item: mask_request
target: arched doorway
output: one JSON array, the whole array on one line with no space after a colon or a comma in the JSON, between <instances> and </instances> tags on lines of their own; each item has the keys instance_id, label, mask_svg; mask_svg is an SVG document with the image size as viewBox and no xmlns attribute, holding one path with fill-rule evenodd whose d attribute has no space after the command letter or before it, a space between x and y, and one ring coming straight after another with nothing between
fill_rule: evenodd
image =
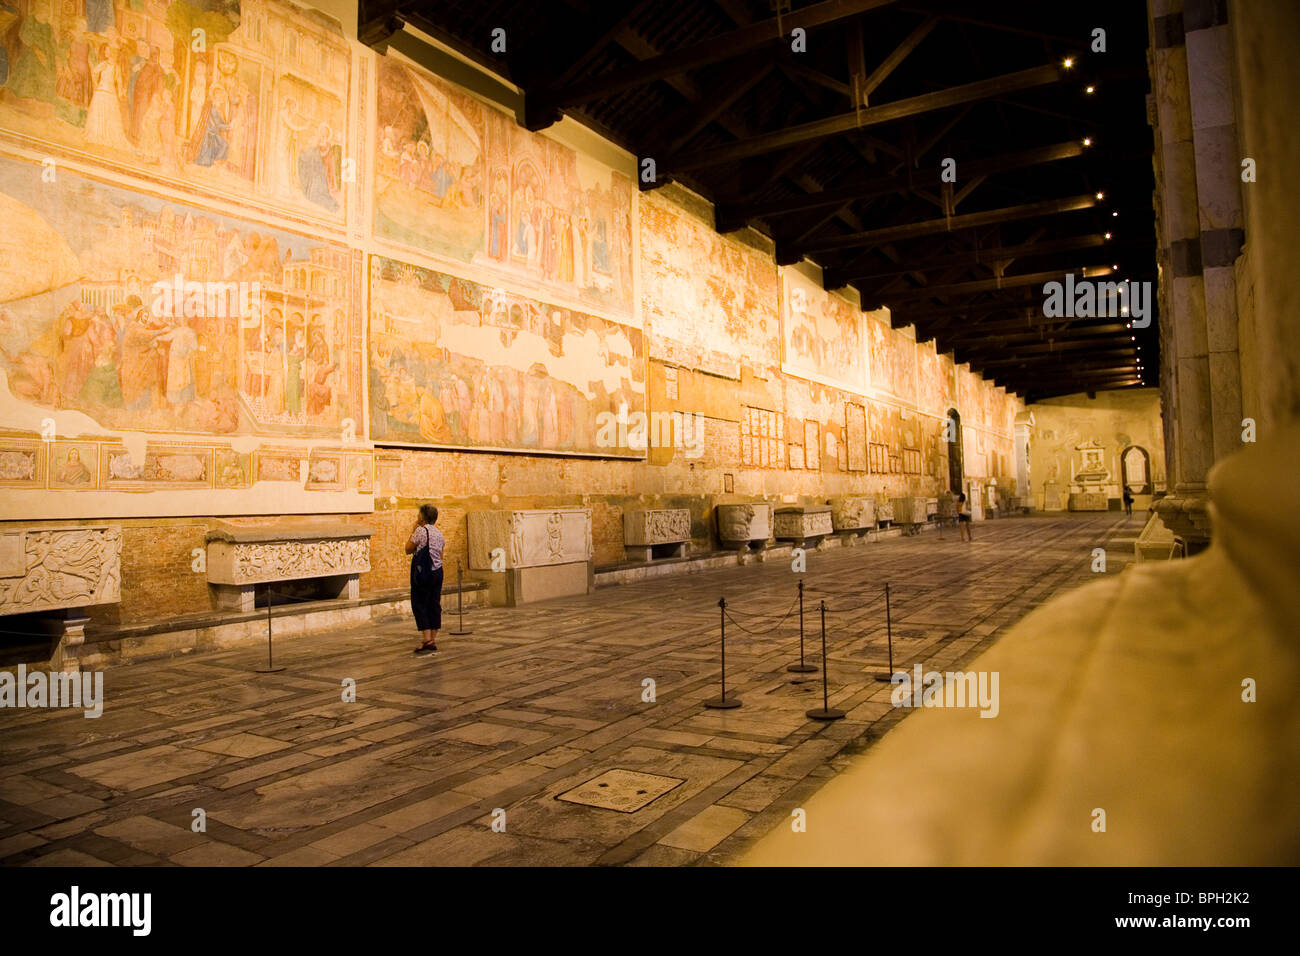
<instances>
[{"instance_id":1,"label":"arched doorway","mask_svg":"<svg viewBox=\"0 0 1300 956\"><path fill-rule=\"evenodd\" d=\"M960 414L954 409L949 409L945 423L945 438L948 442L948 459L950 491L954 495L962 494L964 487L964 471L963 446Z\"/></svg>"},{"instance_id":2,"label":"arched doorway","mask_svg":"<svg viewBox=\"0 0 1300 956\"><path fill-rule=\"evenodd\" d=\"M1151 479L1150 457L1146 449L1140 446L1128 446L1122 452L1120 458L1123 485L1133 494L1152 494L1153 487Z\"/></svg>"}]
</instances>

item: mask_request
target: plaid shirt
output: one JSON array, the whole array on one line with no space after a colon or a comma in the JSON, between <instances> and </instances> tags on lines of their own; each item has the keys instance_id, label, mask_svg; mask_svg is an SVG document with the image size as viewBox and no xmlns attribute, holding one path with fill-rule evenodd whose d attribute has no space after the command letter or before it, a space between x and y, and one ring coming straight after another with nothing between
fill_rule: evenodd
<instances>
[{"instance_id":1,"label":"plaid shirt","mask_svg":"<svg viewBox=\"0 0 1300 956\"><path fill-rule=\"evenodd\" d=\"M413 534L412 539L415 543L417 553L420 548L428 546L432 562L432 568L437 569L442 567L442 558L445 545L445 539L441 532L435 527L430 525L424 525L417 528Z\"/></svg>"}]
</instances>

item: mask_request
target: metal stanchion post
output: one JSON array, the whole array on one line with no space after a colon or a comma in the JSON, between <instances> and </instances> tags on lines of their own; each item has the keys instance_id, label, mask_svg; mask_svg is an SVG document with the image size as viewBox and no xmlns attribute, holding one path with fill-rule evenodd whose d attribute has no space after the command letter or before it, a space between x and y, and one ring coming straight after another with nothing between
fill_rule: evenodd
<instances>
[{"instance_id":1,"label":"metal stanchion post","mask_svg":"<svg viewBox=\"0 0 1300 956\"><path fill-rule=\"evenodd\" d=\"M887 621L887 640L889 664L889 669L888 673L876 675L876 680L882 682L892 683L892 677L894 672L894 668L892 658L892 625L890 599L890 586L887 582L885 585L885 598Z\"/></svg>"},{"instance_id":2,"label":"metal stanchion post","mask_svg":"<svg viewBox=\"0 0 1300 956\"><path fill-rule=\"evenodd\" d=\"M818 720L835 720L845 717L845 711L838 709L829 708L828 697L827 672L828 668L826 642L825 617L826 610L824 599L820 603L821 625L823 692L823 709L810 709L805 713L808 718Z\"/></svg>"},{"instance_id":3,"label":"metal stanchion post","mask_svg":"<svg viewBox=\"0 0 1300 956\"><path fill-rule=\"evenodd\" d=\"M448 632L452 635L457 636L465 636L473 632L464 628L463 617L463 598L462 575L462 565L458 559L457 566L457 603L458 625L458 629Z\"/></svg>"},{"instance_id":4,"label":"metal stanchion post","mask_svg":"<svg viewBox=\"0 0 1300 956\"><path fill-rule=\"evenodd\" d=\"M280 672L285 670L284 666L276 666L273 664L272 649L272 629L271 606L271 587L269 582L266 587L267 621L268 661L266 667L258 667L254 670L259 673L271 673Z\"/></svg>"},{"instance_id":5,"label":"metal stanchion post","mask_svg":"<svg viewBox=\"0 0 1300 956\"><path fill-rule=\"evenodd\" d=\"M719 599L718 605L720 609L721 687L721 695L717 698L704 701L704 707L712 709L731 709L741 706L741 701L736 697L727 697L725 683L725 626L726 606L725 597Z\"/></svg>"},{"instance_id":6,"label":"metal stanchion post","mask_svg":"<svg viewBox=\"0 0 1300 956\"><path fill-rule=\"evenodd\" d=\"M787 672L798 673L810 673L818 670L817 666L805 663L804 642L804 621L803 606L804 582L801 578L798 584L799 622L800 640L800 656L799 663L787 667Z\"/></svg>"}]
</instances>

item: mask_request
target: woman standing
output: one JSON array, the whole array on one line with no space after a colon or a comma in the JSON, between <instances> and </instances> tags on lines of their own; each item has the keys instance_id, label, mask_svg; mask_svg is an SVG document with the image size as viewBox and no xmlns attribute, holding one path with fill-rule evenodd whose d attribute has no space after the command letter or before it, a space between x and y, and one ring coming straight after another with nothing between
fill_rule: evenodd
<instances>
[{"instance_id":1,"label":"woman standing","mask_svg":"<svg viewBox=\"0 0 1300 956\"><path fill-rule=\"evenodd\" d=\"M443 579L442 557L445 545L444 535L435 527L439 510L431 504L420 505L418 520L405 547L406 553L412 555L410 575L411 602L417 628L422 633L422 644L414 650L416 654L437 652L436 637L441 625L441 594Z\"/></svg>"}]
</instances>

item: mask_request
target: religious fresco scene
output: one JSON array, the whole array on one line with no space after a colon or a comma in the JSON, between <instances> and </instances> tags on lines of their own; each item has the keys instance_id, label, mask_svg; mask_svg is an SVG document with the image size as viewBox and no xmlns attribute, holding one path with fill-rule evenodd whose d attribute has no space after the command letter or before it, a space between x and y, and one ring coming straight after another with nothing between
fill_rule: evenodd
<instances>
[{"instance_id":1,"label":"religious fresco scene","mask_svg":"<svg viewBox=\"0 0 1300 956\"><path fill-rule=\"evenodd\" d=\"M78 410L106 429L217 434L337 434L344 417L360 415L354 392L359 371L349 367L354 307L350 256L348 250L64 173L60 189L41 182L41 167L0 159L0 200L5 208L7 267L0 276L0 309L9 395L39 408Z\"/></svg>"},{"instance_id":2,"label":"religious fresco scene","mask_svg":"<svg viewBox=\"0 0 1300 956\"><path fill-rule=\"evenodd\" d=\"M377 257L372 260L369 347L371 435L374 440L445 446L601 454L617 452L596 443L605 417L645 411L644 357L640 330L440 273Z\"/></svg>"},{"instance_id":3,"label":"religious fresco scene","mask_svg":"<svg viewBox=\"0 0 1300 956\"><path fill-rule=\"evenodd\" d=\"M324 880L378 913L355 869L365 867L981 867L990 876L954 900L960 916L1051 915L1058 928L1164 909L1127 891L1200 889L1171 873L1234 866L1232 880L1300 861L1300 205L1281 170L1300 152L1300 9L1287 1L912 4L876 0L0 0L0 900L42 899L36 916L17 907L9 923L73 927L71 893L105 915L84 867L137 867L157 893L158 938L178 919L169 898L225 899L235 887L225 868L291 866L274 905L318 905ZM1051 282L1112 282L1142 291L1110 316L1047 308ZM1083 867L1133 868L1124 893L1066 884ZM881 912L923 918L927 898L885 880ZM183 914L202 933L218 907ZM1201 904L1217 917L1242 915L1227 903Z\"/></svg>"},{"instance_id":4,"label":"religious fresco scene","mask_svg":"<svg viewBox=\"0 0 1300 956\"><path fill-rule=\"evenodd\" d=\"M337 24L307 8L270 0L17 0L0 13L0 43L8 64L0 88L0 129L9 137L78 154L88 154L123 171L213 195L270 204L315 217L343 220L342 150L346 134L350 52Z\"/></svg>"},{"instance_id":5,"label":"religious fresco scene","mask_svg":"<svg viewBox=\"0 0 1300 956\"><path fill-rule=\"evenodd\" d=\"M862 394L866 389L867 378L863 315L855 305L825 291L793 270L782 270L783 308L783 370L787 373L833 385Z\"/></svg>"},{"instance_id":6,"label":"religious fresco scene","mask_svg":"<svg viewBox=\"0 0 1300 956\"><path fill-rule=\"evenodd\" d=\"M630 318L632 310L632 186L629 179L551 140L517 128L511 118L440 81L387 61L380 63L375 196L375 235L468 264L483 266L485 272L620 318Z\"/></svg>"},{"instance_id":7,"label":"religious fresco scene","mask_svg":"<svg viewBox=\"0 0 1300 956\"><path fill-rule=\"evenodd\" d=\"M769 367L778 364L780 352L778 272L771 258L737 242L727 241L694 215L649 193L640 197L642 298L641 315L649 338L651 355L736 379L742 365Z\"/></svg>"}]
</instances>

